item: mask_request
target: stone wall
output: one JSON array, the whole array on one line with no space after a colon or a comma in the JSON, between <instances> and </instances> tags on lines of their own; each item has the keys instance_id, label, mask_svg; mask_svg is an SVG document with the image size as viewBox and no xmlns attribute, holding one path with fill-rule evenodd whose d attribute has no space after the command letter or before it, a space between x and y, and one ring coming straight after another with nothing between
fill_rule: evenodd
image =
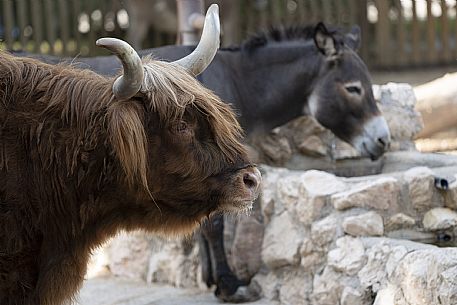
<instances>
[{"instance_id":1,"label":"stone wall","mask_svg":"<svg viewBox=\"0 0 457 305\"><path fill-rule=\"evenodd\" d=\"M456 168L449 167L440 169L414 168L406 172L357 178L344 178L320 171L295 171L264 166L263 170L265 190L253 215L227 218L227 246L230 264L240 278L252 279L252 285L259 287L266 298L282 304L346 305L391 304L399 305L442 304L457 304L457 248L441 248L436 246L453 245L457 227L457 215L456 211L457 182L451 183L448 191L435 187L435 177L448 177L449 181L455 178ZM198 246L191 238L181 241L164 240L139 234L121 236L107 249L111 273L125 277L141 278L150 282L168 283L180 287L204 287L200 279L201 274L198 257Z\"/></svg>"},{"instance_id":2,"label":"stone wall","mask_svg":"<svg viewBox=\"0 0 457 305\"><path fill-rule=\"evenodd\" d=\"M457 215L453 198L457 186L455 182L447 192L436 188L434 182L437 175L445 176L455 173L455 168L441 169L435 172L427 168L414 168L403 173L359 178L341 178L319 171L292 171L283 169L265 168L264 183L265 191L261 201L261 211L265 226L261 256L262 268L253 278L258 282L267 298L278 301L282 304L344 304L348 305L389 304L401 305L424 304L454 304L457 297L457 248L443 248L410 241L415 240L443 245L447 242L451 244L455 235ZM246 253L236 253L232 251L232 256L242 261Z\"/></svg>"},{"instance_id":3,"label":"stone wall","mask_svg":"<svg viewBox=\"0 0 457 305\"><path fill-rule=\"evenodd\" d=\"M263 194L250 215L230 216L226 218L225 242L230 265L239 277L251 281L253 289L261 289L264 296L281 304L346 305L388 305L457 304L457 248L440 248L436 246L453 245L457 230L457 159L449 157L445 163L436 161L437 156L428 156L426 163L435 166L446 164L444 168L415 167L405 171L387 174L348 178L338 177L330 173L316 170L303 171L263 166ZM110 274L170 284L180 287L198 287L206 289L202 283L197 244L192 236L182 240L170 240L138 234L122 234L105 248ZM345 167L345 172L361 162L362 170L369 161L356 159L357 153L307 117L301 118L275 130L263 143L253 143L259 153L259 158L272 164L307 170L311 161L314 168L337 169L337 160L348 159L354 162ZM408 85L389 84L375 89L375 93L380 99L380 104L392 132L393 150L414 150L412 138L421 128L420 117L414 109L414 95ZM369 173L380 172L389 167L386 157L370 169ZM409 166L417 162L408 155L398 162ZM444 182L450 182L448 190Z\"/></svg>"}]
</instances>

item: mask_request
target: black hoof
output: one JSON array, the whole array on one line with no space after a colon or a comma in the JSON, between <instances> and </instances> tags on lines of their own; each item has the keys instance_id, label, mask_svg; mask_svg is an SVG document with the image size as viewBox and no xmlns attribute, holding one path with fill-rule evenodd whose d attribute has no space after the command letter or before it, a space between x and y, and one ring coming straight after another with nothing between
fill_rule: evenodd
<instances>
[{"instance_id":1,"label":"black hoof","mask_svg":"<svg viewBox=\"0 0 457 305\"><path fill-rule=\"evenodd\" d=\"M217 298L222 302L229 303L244 303L258 301L261 297L261 288L256 283L252 283L248 286L238 286L236 290L229 294L227 293L223 293L221 289L218 288L215 293Z\"/></svg>"}]
</instances>

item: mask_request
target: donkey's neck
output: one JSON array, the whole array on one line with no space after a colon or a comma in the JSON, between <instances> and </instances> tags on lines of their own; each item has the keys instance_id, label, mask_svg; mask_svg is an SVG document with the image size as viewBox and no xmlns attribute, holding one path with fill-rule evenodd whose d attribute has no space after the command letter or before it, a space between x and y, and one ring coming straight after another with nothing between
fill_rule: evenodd
<instances>
[{"instance_id":1,"label":"donkey's neck","mask_svg":"<svg viewBox=\"0 0 457 305\"><path fill-rule=\"evenodd\" d=\"M270 130L304 114L308 99L318 78L320 66L323 59L311 42L297 42L288 44L274 44L254 50L249 53L239 52L238 66L234 66L240 76L232 80L231 86L235 87L233 91L241 93L235 99L235 106L241 113L240 121L248 134L256 131L260 132Z\"/></svg>"}]
</instances>

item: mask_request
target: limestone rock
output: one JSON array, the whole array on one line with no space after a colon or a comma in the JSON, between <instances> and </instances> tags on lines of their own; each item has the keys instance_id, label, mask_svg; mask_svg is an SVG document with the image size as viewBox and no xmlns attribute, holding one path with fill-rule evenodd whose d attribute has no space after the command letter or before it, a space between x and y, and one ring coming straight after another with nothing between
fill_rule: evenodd
<instances>
[{"instance_id":1,"label":"limestone rock","mask_svg":"<svg viewBox=\"0 0 457 305\"><path fill-rule=\"evenodd\" d=\"M376 209L385 210L392 206L397 204L400 188L398 180L392 177L383 177L375 180L360 184L346 191L332 195L331 199L335 209L340 210L356 207L368 207Z\"/></svg>"},{"instance_id":2,"label":"limestone rock","mask_svg":"<svg viewBox=\"0 0 457 305\"><path fill-rule=\"evenodd\" d=\"M300 249L301 261L301 265L305 270L310 271L314 270L317 267L321 265L326 261L326 257L322 251L322 246L314 245L313 241L309 238L305 238Z\"/></svg>"},{"instance_id":3,"label":"limestone rock","mask_svg":"<svg viewBox=\"0 0 457 305\"><path fill-rule=\"evenodd\" d=\"M302 116L286 124L284 129L288 129L293 132L289 132L292 136L293 142L296 146L300 146L303 142L301 142L305 140L314 135L317 135L320 139L325 138L324 134L328 132L328 130L318 123L313 117L309 116Z\"/></svg>"},{"instance_id":4,"label":"limestone rock","mask_svg":"<svg viewBox=\"0 0 457 305\"><path fill-rule=\"evenodd\" d=\"M399 303L395 303L395 294L398 289L397 287L391 284L388 284L387 287L380 289L377 294L373 305L390 305L397 304Z\"/></svg>"},{"instance_id":5,"label":"limestone rock","mask_svg":"<svg viewBox=\"0 0 457 305\"><path fill-rule=\"evenodd\" d=\"M457 210L457 174L453 177L455 180L449 184L449 188L444 194L445 206L452 209Z\"/></svg>"},{"instance_id":6,"label":"limestone rock","mask_svg":"<svg viewBox=\"0 0 457 305\"><path fill-rule=\"evenodd\" d=\"M201 269L199 266L198 246L190 241L186 240L183 241L179 240L163 240L155 239L154 244L154 250L151 255L149 261L149 265L147 271L147 282L167 283L177 287L198 287L201 276Z\"/></svg>"},{"instance_id":7,"label":"limestone rock","mask_svg":"<svg viewBox=\"0 0 457 305\"><path fill-rule=\"evenodd\" d=\"M373 87L373 92L381 111L386 119L391 133L393 142L398 142L406 140L411 140L422 130L423 126L421 115L415 108L416 102L416 98L412 87L408 84L389 83L381 86L375 85Z\"/></svg>"},{"instance_id":8,"label":"limestone rock","mask_svg":"<svg viewBox=\"0 0 457 305\"><path fill-rule=\"evenodd\" d=\"M260 272L255 275L251 281L258 284L262 288L262 292L263 296L269 300L275 301L279 301L279 291L281 287L281 280L278 275L274 272Z\"/></svg>"},{"instance_id":9,"label":"limestone rock","mask_svg":"<svg viewBox=\"0 0 457 305\"><path fill-rule=\"evenodd\" d=\"M281 284L279 291L279 299L281 304L306 305L310 305L309 298L310 293L312 290L312 277L310 273L304 271L299 269L292 271L285 270L281 279L280 278Z\"/></svg>"},{"instance_id":10,"label":"limestone rock","mask_svg":"<svg viewBox=\"0 0 457 305\"><path fill-rule=\"evenodd\" d=\"M235 236L231 251L231 257L232 266L239 279L247 281L255 275L259 270L262 264L261 257L261 252L263 239L264 229L263 225L258 220L253 217L243 217L239 222L237 227Z\"/></svg>"},{"instance_id":11,"label":"limestone rock","mask_svg":"<svg viewBox=\"0 0 457 305\"><path fill-rule=\"evenodd\" d=\"M302 242L303 238L299 232L299 229L294 226L292 219L288 212L285 212L280 215L272 219L272 220L266 228L265 233L262 250L262 259L268 267L273 269L288 265L298 264L300 259L299 252L299 248Z\"/></svg>"},{"instance_id":12,"label":"limestone rock","mask_svg":"<svg viewBox=\"0 0 457 305\"><path fill-rule=\"evenodd\" d=\"M258 145L261 151L269 162L275 164L280 164L285 161L289 159L292 155L292 149L287 138L276 134L271 134L265 137Z\"/></svg>"},{"instance_id":13,"label":"limestone rock","mask_svg":"<svg viewBox=\"0 0 457 305\"><path fill-rule=\"evenodd\" d=\"M279 199L278 201L287 209L292 210L297 203L300 196L300 192L299 192L301 181L300 176L294 175L288 175L287 177L283 177L277 181L277 192ZM282 213L282 210L276 208L275 213Z\"/></svg>"},{"instance_id":14,"label":"limestone rock","mask_svg":"<svg viewBox=\"0 0 457 305\"><path fill-rule=\"evenodd\" d=\"M383 235L384 231L383 220L379 214L375 212L368 212L363 214L354 216L350 216L343 220L343 228L345 232L351 235L356 236L379 236Z\"/></svg>"},{"instance_id":15,"label":"limestone rock","mask_svg":"<svg viewBox=\"0 0 457 305\"><path fill-rule=\"evenodd\" d=\"M305 155L314 156L325 156L327 153L327 146L319 137L315 135L312 135L302 141L298 146L298 151L303 154Z\"/></svg>"},{"instance_id":16,"label":"limestone rock","mask_svg":"<svg viewBox=\"0 0 457 305\"><path fill-rule=\"evenodd\" d=\"M333 305L338 304L341 297L342 289L343 289L342 282L342 274L337 272L332 268L326 267L321 275L315 275L313 282L313 290L311 296L312 304L317 305Z\"/></svg>"},{"instance_id":17,"label":"limestone rock","mask_svg":"<svg viewBox=\"0 0 457 305\"><path fill-rule=\"evenodd\" d=\"M306 270L310 272L314 271L321 268L321 266L325 263L326 259L325 255L321 252L313 252L311 253L303 256L301 260L301 266Z\"/></svg>"},{"instance_id":18,"label":"limestone rock","mask_svg":"<svg viewBox=\"0 0 457 305\"><path fill-rule=\"evenodd\" d=\"M318 219L322 211L325 204L325 196L317 196L307 195L303 194L297 201L294 211L296 216L300 222L304 225L308 226L312 224L314 220Z\"/></svg>"},{"instance_id":19,"label":"limestone rock","mask_svg":"<svg viewBox=\"0 0 457 305\"><path fill-rule=\"evenodd\" d=\"M352 146L346 142L343 141L338 138L332 134L332 135L333 136L330 147L331 147L330 153L331 151L330 157L335 160L347 159L360 157L360 153Z\"/></svg>"},{"instance_id":20,"label":"limestone rock","mask_svg":"<svg viewBox=\"0 0 457 305\"><path fill-rule=\"evenodd\" d=\"M390 231L395 230L409 228L415 225L415 219L409 216L402 213L397 213L388 219L386 226L386 229Z\"/></svg>"},{"instance_id":21,"label":"limestone rock","mask_svg":"<svg viewBox=\"0 0 457 305\"><path fill-rule=\"evenodd\" d=\"M457 268L457 249L453 248L436 248L432 249L422 250L412 252L405 256L398 266L393 283L398 285L399 289L397 296L401 292L402 302L399 304L411 304L416 305L435 304L450 305L457 304Z\"/></svg>"},{"instance_id":22,"label":"limestone rock","mask_svg":"<svg viewBox=\"0 0 457 305\"><path fill-rule=\"evenodd\" d=\"M355 238L348 236L344 236L336 241L337 248L331 250L328 254L328 266L332 267L337 271L341 272L347 275L355 275L363 266L365 262L365 250L363 244L360 239Z\"/></svg>"},{"instance_id":23,"label":"limestone rock","mask_svg":"<svg viewBox=\"0 0 457 305\"><path fill-rule=\"evenodd\" d=\"M396 285L395 278L399 281L404 281L406 278L398 278L396 272L398 271L398 267L408 253L412 253L417 251L436 250L440 251L440 249L434 246L403 240L370 237L361 239L366 250L367 262L357 274L361 288L364 290L368 289L375 293L385 288L390 284ZM395 305L407 305L405 304L396 302Z\"/></svg>"},{"instance_id":24,"label":"limestone rock","mask_svg":"<svg viewBox=\"0 0 457 305\"><path fill-rule=\"evenodd\" d=\"M424 228L428 230L437 230L448 229L457 225L457 213L454 211L447 208L434 208L429 211L424 215L423 222Z\"/></svg>"},{"instance_id":25,"label":"limestone rock","mask_svg":"<svg viewBox=\"0 0 457 305\"><path fill-rule=\"evenodd\" d=\"M423 211L427 210L433 206L434 180L433 172L429 168L425 167L416 167L409 170L404 173L404 178L408 185L409 195L411 203L416 210Z\"/></svg>"},{"instance_id":26,"label":"limestone rock","mask_svg":"<svg viewBox=\"0 0 457 305\"><path fill-rule=\"evenodd\" d=\"M304 173L301 177L301 182L299 186L299 197L296 204L294 212L297 216L298 220L305 225L309 225L320 217L328 196L337 192L344 191L347 187L347 185L335 176L331 174L321 171L311 170Z\"/></svg>"},{"instance_id":27,"label":"limestone rock","mask_svg":"<svg viewBox=\"0 0 457 305\"><path fill-rule=\"evenodd\" d=\"M367 257L367 262L359 272L358 275L360 282L361 287L364 289L372 289L373 292L376 292L381 289L384 288L387 282L388 274L386 268L388 262L392 253L395 252L399 253L394 257L401 259L402 255L406 255L407 252L404 247L392 247L388 242L384 242L381 240L380 242L367 249L366 253ZM396 262L398 260L393 260Z\"/></svg>"},{"instance_id":28,"label":"limestone rock","mask_svg":"<svg viewBox=\"0 0 457 305\"><path fill-rule=\"evenodd\" d=\"M305 193L310 194L314 196L325 196L344 191L348 188L348 185L339 178L332 174L323 171L313 170L309 170L304 173L301 178L302 181L301 188L303 188Z\"/></svg>"},{"instance_id":29,"label":"limestone rock","mask_svg":"<svg viewBox=\"0 0 457 305\"><path fill-rule=\"evenodd\" d=\"M113 275L134 279L139 279L144 280L146 277L148 262L151 255L151 242L152 238L142 232L134 232L130 233L124 232L120 232L111 242L107 250L109 261L109 267Z\"/></svg>"},{"instance_id":30,"label":"limestone rock","mask_svg":"<svg viewBox=\"0 0 457 305\"><path fill-rule=\"evenodd\" d=\"M316 222L314 222L311 228L311 236L313 243L319 246L324 246L328 244L337 238L339 220L334 214Z\"/></svg>"},{"instance_id":31,"label":"limestone rock","mask_svg":"<svg viewBox=\"0 0 457 305\"><path fill-rule=\"evenodd\" d=\"M262 172L262 193L259 199L260 203L261 212L265 224L268 224L270 220L275 214L278 215L282 213L285 209L284 205L293 205L298 198L298 192L293 187L289 187L292 183L298 187L298 180L297 175L291 175L289 170L282 168L269 167L264 164L261 168ZM281 182L285 179L284 183ZM284 190L282 189L284 185Z\"/></svg>"},{"instance_id":32,"label":"limestone rock","mask_svg":"<svg viewBox=\"0 0 457 305\"><path fill-rule=\"evenodd\" d=\"M367 302L364 293L351 287L346 286L348 287L344 287L341 297L341 301L340 304L343 305L363 305L367 304Z\"/></svg>"}]
</instances>

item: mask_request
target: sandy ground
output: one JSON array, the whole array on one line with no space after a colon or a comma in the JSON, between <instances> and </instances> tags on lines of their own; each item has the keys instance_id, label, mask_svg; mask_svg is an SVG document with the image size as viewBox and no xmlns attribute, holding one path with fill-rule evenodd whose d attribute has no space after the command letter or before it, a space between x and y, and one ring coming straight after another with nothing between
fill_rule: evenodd
<instances>
[{"instance_id":1,"label":"sandy ground","mask_svg":"<svg viewBox=\"0 0 457 305\"><path fill-rule=\"evenodd\" d=\"M114 278L95 278L86 280L81 290L77 300L77 305L201 305L220 304L211 291L204 291L196 289L184 289L154 284L155 285L149 285L142 282L137 282L130 280ZM260 301L249 303L243 303L250 305L274 305L266 300L258 300Z\"/></svg>"}]
</instances>

